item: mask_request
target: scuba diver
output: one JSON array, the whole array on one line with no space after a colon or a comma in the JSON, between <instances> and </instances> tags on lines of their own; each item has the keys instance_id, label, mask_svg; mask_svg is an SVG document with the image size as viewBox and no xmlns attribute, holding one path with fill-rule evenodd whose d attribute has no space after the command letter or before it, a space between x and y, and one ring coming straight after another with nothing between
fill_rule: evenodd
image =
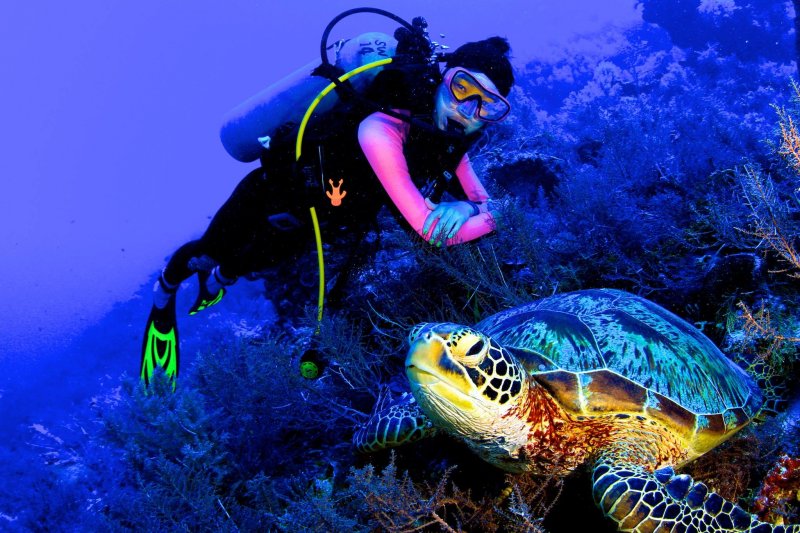
<instances>
[{"instance_id":1,"label":"scuba diver","mask_svg":"<svg viewBox=\"0 0 800 533\"><path fill-rule=\"evenodd\" d=\"M308 253L313 235L307 211L311 205L321 263L320 229L333 241L341 234L365 233L386 205L425 241L436 246L450 246L476 239L496 229L488 193L472 168L467 153L488 125L505 120L511 109L506 98L514 82L507 41L499 36L468 43L439 58L446 63L443 70L431 59L433 48L425 31L397 31L397 60L380 70L361 97L354 97L337 84L340 103L316 119L303 134L306 157L296 160L297 124L286 124L264 142L259 167L247 174L215 215L203 235L175 250L153 288L153 304L144 335L141 377L147 385L155 367L161 367L174 384L178 371L178 339L175 310L176 293L181 283L197 272L200 290L190 315L217 303L238 278ZM423 18L414 20L416 29L425 27ZM320 281L320 319L324 288Z\"/></svg>"}]
</instances>

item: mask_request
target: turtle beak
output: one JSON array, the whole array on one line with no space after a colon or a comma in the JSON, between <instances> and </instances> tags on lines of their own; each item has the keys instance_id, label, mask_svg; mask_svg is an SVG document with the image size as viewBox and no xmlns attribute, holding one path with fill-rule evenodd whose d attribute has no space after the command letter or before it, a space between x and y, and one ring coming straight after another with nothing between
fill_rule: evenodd
<instances>
[{"instance_id":1,"label":"turtle beak","mask_svg":"<svg viewBox=\"0 0 800 533\"><path fill-rule=\"evenodd\" d=\"M437 337L430 340L420 339L412 343L405 362L406 370L407 375L412 384L416 383L420 385L429 385L441 381L438 370L444 351L444 345Z\"/></svg>"},{"instance_id":2,"label":"turtle beak","mask_svg":"<svg viewBox=\"0 0 800 533\"><path fill-rule=\"evenodd\" d=\"M426 338L420 338L412 343L405 362L407 375L412 387L412 391L423 389L435 395L444 399L462 409L469 409L474 406L470 396L473 388L471 382L467 379L461 366L453 361L445 348L445 340L436 334Z\"/></svg>"}]
</instances>

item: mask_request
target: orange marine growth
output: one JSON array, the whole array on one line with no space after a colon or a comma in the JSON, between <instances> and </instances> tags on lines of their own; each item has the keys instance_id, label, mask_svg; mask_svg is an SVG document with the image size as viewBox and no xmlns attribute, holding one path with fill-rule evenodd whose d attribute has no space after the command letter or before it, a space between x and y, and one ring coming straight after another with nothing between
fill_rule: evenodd
<instances>
[{"instance_id":1,"label":"orange marine growth","mask_svg":"<svg viewBox=\"0 0 800 533\"><path fill-rule=\"evenodd\" d=\"M797 519L798 507L800 507L800 458L793 458L785 455L780 458L778 463L769 473L754 504L754 509L761 520L782 524L788 519L793 522Z\"/></svg>"}]
</instances>

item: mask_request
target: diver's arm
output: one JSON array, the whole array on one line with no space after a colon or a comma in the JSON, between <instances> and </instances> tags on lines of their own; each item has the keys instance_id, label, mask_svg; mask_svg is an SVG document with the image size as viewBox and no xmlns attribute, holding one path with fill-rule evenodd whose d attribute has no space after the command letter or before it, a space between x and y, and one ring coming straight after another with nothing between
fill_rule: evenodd
<instances>
[{"instance_id":1,"label":"diver's arm","mask_svg":"<svg viewBox=\"0 0 800 533\"><path fill-rule=\"evenodd\" d=\"M403 154L403 144L408 133L409 125L403 121L380 112L376 112L367 117L360 125L358 135L360 144L373 170L392 201L406 220L417 233L429 242L436 233L435 226L425 234L422 230L431 211L410 176L406 160ZM447 240L445 244L450 245L475 239L488 233L494 229L494 222L490 213L482 212L477 215L468 218L453 237Z\"/></svg>"},{"instance_id":2,"label":"diver's arm","mask_svg":"<svg viewBox=\"0 0 800 533\"><path fill-rule=\"evenodd\" d=\"M456 175L468 199L478 205L480 214L488 212L488 202L490 197L474 170L467 154L465 154L456 169Z\"/></svg>"}]
</instances>

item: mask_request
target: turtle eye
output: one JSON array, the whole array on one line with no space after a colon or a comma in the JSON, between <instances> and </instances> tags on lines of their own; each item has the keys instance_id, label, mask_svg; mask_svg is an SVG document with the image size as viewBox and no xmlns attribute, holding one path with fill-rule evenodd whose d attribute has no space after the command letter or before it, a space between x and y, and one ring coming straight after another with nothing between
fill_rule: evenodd
<instances>
[{"instance_id":1,"label":"turtle eye","mask_svg":"<svg viewBox=\"0 0 800 533\"><path fill-rule=\"evenodd\" d=\"M466 357L475 356L482 352L485 345L484 341L482 339L478 339L478 341L471 346L465 355Z\"/></svg>"},{"instance_id":2,"label":"turtle eye","mask_svg":"<svg viewBox=\"0 0 800 533\"><path fill-rule=\"evenodd\" d=\"M451 354L455 360L467 367L473 367L478 365L485 358L487 351L487 344L482 335L472 331L466 331L458 335L454 335L449 339L448 344Z\"/></svg>"}]
</instances>

